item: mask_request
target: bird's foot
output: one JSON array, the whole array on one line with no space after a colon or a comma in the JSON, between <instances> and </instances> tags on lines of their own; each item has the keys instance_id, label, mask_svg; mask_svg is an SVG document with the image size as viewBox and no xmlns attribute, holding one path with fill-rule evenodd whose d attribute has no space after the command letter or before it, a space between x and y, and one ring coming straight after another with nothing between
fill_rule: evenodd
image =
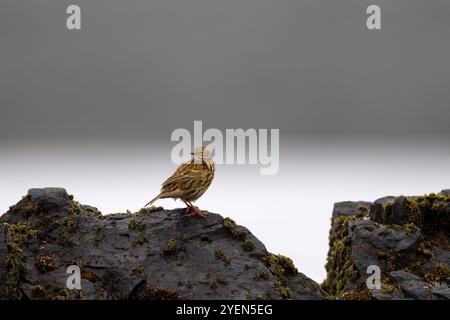
<instances>
[{"instance_id":1,"label":"bird's foot","mask_svg":"<svg viewBox=\"0 0 450 320\"><path fill-rule=\"evenodd\" d=\"M190 206L186 208L186 212L184 216L182 217L188 217L197 216L205 218L209 215L208 214L206 211L203 211L194 206Z\"/></svg>"}]
</instances>

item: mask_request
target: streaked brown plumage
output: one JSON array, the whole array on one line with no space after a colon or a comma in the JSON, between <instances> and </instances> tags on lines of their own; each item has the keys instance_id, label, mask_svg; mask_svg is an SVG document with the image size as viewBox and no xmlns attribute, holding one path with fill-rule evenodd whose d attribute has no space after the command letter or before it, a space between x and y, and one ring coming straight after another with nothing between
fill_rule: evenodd
<instances>
[{"instance_id":1,"label":"streaked brown plumage","mask_svg":"<svg viewBox=\"0 0 450 320\"><path fill-rule=\"evenodd\" d=\"M210 153L206 147L199 147L194 150L190 161L179 166L173 175L163 182L160 194L143 207L153 204L158 199L168 198L181 199L187 206L186 213L193 212L187 215L189 216L196 215L206 217L206 213L200 210L191 203L201 197L211 184L214 177L215 169L215 165Z\"/></svg>"}]
</instances>

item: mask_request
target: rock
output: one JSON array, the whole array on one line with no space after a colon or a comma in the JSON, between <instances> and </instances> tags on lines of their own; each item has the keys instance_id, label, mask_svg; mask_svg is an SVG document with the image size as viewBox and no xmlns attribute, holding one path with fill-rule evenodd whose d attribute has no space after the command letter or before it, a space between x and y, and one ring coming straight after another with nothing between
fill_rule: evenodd
<instances>
[{"instance_id":1,"label":"rock","mask_svg":"<svg viewBox=\"0 0 450 320\"><path fill-rule=\"evenodd\" d=\"M27 196L0 218L0 257L4 263L7 255L10 259L0 271L0 299L216 299L322 299L319 285L298 271L289 258L267 252L265 246L245 228L234 223L231 219L212 213L206 218L183 218L184 209L168 210L153 207L134 213L103 215L94 207L79 204L61 188L30 189ZM66 272L69 266L79 266L81 273L81 291L68 289L65 284L69 276Z\"/></svg>"},{"instance_id":2,"label":"rock","mask_svg":"<svg viewBox=\"0 0 450 320\"><path fill-rule=\"evenodd\" d=\"M6 229L5 225L1 224L0 225L0 262L1 262L5 261L8 250L6 242ZM0 292L4 292L5 290L6 278L5 280L6 274L6 269L2 266L0 269Z\"/></svg>"},{"instance_id":3,"label":"rock","mask_svg":"<svg viewBox=\"0 0 450 320\"><path fill-rule=\"evenodd\" d=\"M398 283L400 287L405 294L405 296L415 299L422 300L431 300L432 298L430 290L429 285L423 281L420 277L410 273L402 271L395 271L390 273L391 278L397 283Z\"/></svg>"},{"instance_id":4,"label":"rock","mask_svg":"<svg viewBox=\"0 0 450 320\"><path fill-rule=\"evenodd\" d=\"M387 203L392 202L396 199L395 198L394 196L385 196L387 197L383 197L378 199L373 202L373 204L382 204L382 205Z\"/></svg>"},{"instance_id":5,"label":"rock","mask_svg":"<svg viewBox=\"0 0 450 320\"><path fill-rule=\"evenodd\" d=\"M444 189L446 190L442 190L441 193L441 194L445 195L450 196L450 189Z\"/></svg>"},{"instance_id":6,"label":"rock","mask_svg":"<svg viewBox=\"0 0 450 320\"><path fill-rule=\"evenodd\" d=\"M364 216L357 213L351 214L356 203L348 202L340 203L334 211L330 233L330 248L326 264L327 278L322 285L322 289L330 298L343 299L424 299L447 299L447 280L450 275L450 196L441 193L423 196L405 197L384 197L370 204L369 216ZM372 265L380 268L382 286L380 290L369 290L365 284L368 277L367 268Z\"/></svg>"},{"instance_id":7,"label":"rock","mask_svg":"<svg viewBox=\"0 0 450 320\"><path fill-rule=\"evenodd\" d=\"M433 297L436 299L443 300L450 300L450 286L447 282L447 284L444 284L432 290Z\"/></svg>"},{"instance_id":8,"label":"rock","mask_svg":"<svg viewBox=\"0 0 450 320\"><path fill-rule=\"evenodd\" d=\"M370 206L372 204L369 202L361 201L355 202L349 201L345 201L347 202L339 202L334 204L333 212L332 214L332 218L333 220L341 216L356 215L368 215Z\"/></svg>"},{"instance_id":9,"label":"rock","mask_svg":"<svg viewBox=\"0 0 450 320\"><path fill-rule=\"evenodd\" d=\"M367 220L365 221L351 221L349 225L352 230L352 256L353 262L360 274L365 274L368 266L373 265L385 267L387 262L383 259L383 255L396 255L407 261L397 261L397 263L406 264L413 256L420 239L420 232L417 230L410 234L401 229L395 229L388 226L380 225L372 221Z\"/></svg>"},{"instance_id":10,"label":"rock","mask_svg":"<svg viewBox=\"0 0 450 320\"><path fill-rule=\"evenodd\" d=\"M371 207L371 213L370 218L374 221L385 224L394 224L401 225L406 224L411 222L412 216L412 209L410 203L406 197L401 196L394 199L390 201L374 203ZM385 198L386 201L389 198Z\"/></svg>"}]
</instances>

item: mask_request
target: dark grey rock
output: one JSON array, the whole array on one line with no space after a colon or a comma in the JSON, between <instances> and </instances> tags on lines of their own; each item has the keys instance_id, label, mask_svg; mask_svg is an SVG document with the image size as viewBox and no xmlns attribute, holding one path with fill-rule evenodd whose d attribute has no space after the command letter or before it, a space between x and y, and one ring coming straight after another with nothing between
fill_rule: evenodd
<instances>
[{"instance_id":1,"label":"dark grey rock","mask_svg":"<svg viewBox=\"0 0 450 320\"><path fill-rule=\"evenodd\" d=\"M450 300L450 286L447 282L447 284L443 284L440 286L432 290L432 293L435 299L437 299Z\"/></svg>"},{"instance_id":2,"label":"dark grey rock","mask_svg":"<svg viewBox=\"0 0 450 320\"><path fill-rule=\"evenodd\" d=\"M442 190L441 193L441 194L448 195L450 196L450 189L444 189L446 190Z\"/></svg>"},{"instance_id":3,"label":"dark grey rock","mask_svg":"<svg viewBox=\"0 0 450 320\"><path fill-rule=\"evenodd\" d=\"M393 224L399 224L397 225L407 224L409 221L409 216L410 218L406 197L401 196L403 197L400 197L396 198L392 205L392 214L391 218L387 221L384 223Z\"/></svg>"},{"instance_id":4,"label":"dark grey rock","mask_svg":"<svg viewBox=\"0 0 450 320\"><path fill-rule=\"evenodd\" d=\"M392 271L394 272L390 272L390 277L395 281L400 284L407 281L421 281L421 278L416 275L412 274L408 272L402 271Z\"/></svg>"},{"instance_id":5,"label":"dark grey rock","mask_svg":"<svg viewBox=\"0 0 450 320\"><path fill-rule=\"evenodd\" d=\"M411 219L411 214L410 209L408 206L408 202L406 197L401 196L393 199L387 198L383 198L382 200L378 200L372 204L370 216L371 220L384 224L395 224L399 225L408 224ZM390 211L388 213L386 210L386 203L391 203Z\"/></svg>"},{"instance_id":6,"label":"dark grey rock","mask_svg":"<svg viewBox=\"0 0 450 320\"><path fill-rule=\"evenodd\" d=\"M389 255L401 255L404 260L415 259L414 253L421 237L419 230L412 233L408 233L401 229L393 228L389 226L381 225L375 222L368 220L355 220L349 222L349 226L352 237L351 249L353 262L361 275L366 275L367 267L371 265L377 265L384 269L386 261L380 259L380 252Z\"/></svg>"},{"instance_id":7,"label":"dark grey rock","mask_svg":"<svg viewBox=\"0 0 450 320\"><path fill-rule=\"evenodd\" d=\"M389 202L393 202L394 201L396 197L392 196L385 196L387 197L383 197L378 199L373 202L373 203L378 204L385 204Z\"/></svg>"},{"instance_id":8,"label":"dark grey rock","mask_svg":"<svg viewBox=\"0 0 450 320\"><path fill-rule=\"evenodd\" d=\"M415 299L422 300L431 300L432 298L431 291L429 285L425 282L419 277L413 274L407 272L401 271L395 271L390 273L391 278L396 282L397 282L407 298L408 297Z\"/></svg>"},{"instance_id":9,"label":"dark grey rock","mask_svg":"<svg viewBox=\"0 0 450 320\"><path fill-rule=\"evenodd\" d=\"M396 198L392 196L388 196L386 197L380 198L376 200L371 204L370 209L370 219L373 221L382 223L385 221L383 221L385 214L385 205L388 203L393 203L395 199Z\"/></svg>"},{"instance_id":10,"label":"dark grey rock","mask_svg":"<svg viewBox=\"0 0 450 320\"><path fill-rule=\"evenodd\" d=\"M332 219L336 219L336 218L341 216L356 215L368 215L371 204L370 202L361 201L355 202L349 201L345 201L347 202L339 202L334 204L334 206L332 215Z\"/></svg>"},{"instance_id":11,"label":"dark grey rock","mask_svg":"<svg viewBox=\"0 0 450 320\"><path fill-rule=\"evenodd\" d=\"M284 265L266 251L265 246L244 227L228 223L224 225L224 218L211 212L207 218L183 218L184 209L152 211L147 210L134 214L99 215L96 208L76 205L62 188L43 189L31 189L28 195L3 217L0 226L0 256L5 253L6 241L1 232L11 223L26 222L31 229L38 228L38 237L31 232L25 243L21 244L21 250L27 255L26 270L21 272L16 288L17 298L26 297L30 299L55 296L70 299L140 299L176 298L193 299L253 299L257 298L276 299L286 298L299 299L322 299L318 284L290 267ZM82 273L82 294L76 290L68 291L65 287L68 276L67 267L74 264L80 265ZM54 262L50 270L42 270L40 257L45 257ZM253 242L255 248L244 250L244 241ZM31 204L40 208L30 213L25 210ZM7 298L5 287L0 287L0 298ZM276 267L269 261L278 261Z\"/></svg>"},{"instance_id":12,"label":"dark grey rock","mask_svg":"<svg viewBox=\"0 0 450 320\"><path fill-rule=\"evenodd\" d=\"M392 294L385 293L384 294L382 290L378 290L374 289L373 291L372 289L372 297L376 300L415 300L412 298L404 296L406 295L401 291L399 291Z\"/></svg>"},{"instance_id":13,"label":"dark grey rock","mask_svg":"<svg viewBox=\"0 0 450 320\"><path fill-rule=\"evenodd\" d=\"M386 197L378 199L371 204L370 208L370 212L369 214L372 221L383 223L384 218L385 214L385 205L388 203L392 203L395 199L395 197L389 197L391 196L387 197Z\"/></svg>"}]
</instances>

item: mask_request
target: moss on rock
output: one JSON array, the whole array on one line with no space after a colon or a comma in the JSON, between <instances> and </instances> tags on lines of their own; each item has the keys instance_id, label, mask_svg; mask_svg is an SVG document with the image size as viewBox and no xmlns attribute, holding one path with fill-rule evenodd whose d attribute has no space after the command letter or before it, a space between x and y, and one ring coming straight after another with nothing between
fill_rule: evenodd
<instances>
[{"instance_id":1,"label":"moss on rock","mask_svg":"<svg viewBox=\"0 0 450 320\"><path fill-rule=\"evenodd\" d=\"M288 277L298 274L298 271L291 259L285 256L279 254L277 255L269 253L264 257L262 258L264 262L277 281L277 288L281 297L284 299L289 299L292 295L291 290L287 286L288 280L287 282Z\"/></svg>"},{"instance_id":2,"label":"moss on rock","mask_svg":"<svg viewBox=\"0 0 450 320\"><path fill-rule=\"evenodd\" d=\"M246 251L253 251L255 249L255 245L254 241L250 240L251 239L246 239L242 245L242 246L245 252Z\"/></svg>"},{"instance_id":3,"label":"moss on rock","mask_svg":"<svg viewBox=\"0 0 450 320\"><path fill-rule=\"evenodd\" d=\"M37 256L35 262L35 264L37 268L41 273L45 273L56 269L55 259L53 257L49 256Z\"/></svg>"},{"instance_id":4,"label":"moss on rock","mask_svg":"<svg viewBox=\"0 0 450 320\"><path fill-rule=\"evenodd\" d=\"M130 299L135 300L178 300L182 299L181 295L177 292L171 289L167 288L152 287L144 281L136 287L130 295Z\"/></svg>"},{"instance_id":5,"label":"moss on rock","mask_svg":"<svg viewBox=\"0 0 450 320\"><path fill-rule=\"evenodd\" d=\"M236 230L238 229L236 224L235 221L230 218L226 217L228 218L224 218L223 223L224 228L225 228L232 237L238 240L243 241L247 238L247 232L243 230Z\"/></svg>"},{"instance_id":6,"label":"moss on rock","mask_svg":"<svg viewBox=\"0 0 450 320\"><path fill-rule=\"evenodd\" d=\"M431 270L425 273L424 276L424 280L433 286L437 286L441 284L442 282L446 281L446 279L450 277L450 268L442 263L440 263L435 267Z\"/></svg>"},{"instance_id":7,"label":"moss on rock","mask_svg":"<svg viewBox=\"0 0 450 320\"><path fill-rule=\"evenodd\" d=\"M230 264L230 258L220 249L217 250L216 249L214 254L216 259L222 261L226 264Z\"/></svg>"},{"instance_id":8,"label":"moss on rock","mask_svg":"<svg viewBox=\"0 0 450 320\"><path fill-rule=\"evenodd\" d=\"M178 249L177 241L174 239L170 239L168 240L167 240L164 249L163 247L163 252L165 255L169 255L176 252Z\"/></svg>"},{"instance_id":9,"label":"moss on rock","mask_svg":"<svg viewBox=\"0 0 450 320\"><path fill-rule=\"evenodd\" d=\"M327 278L322 286L328 295L334 297L341 297L345 290L346 285L358 282L359 276L351 256L351 238L349 232L349 221L357 219L355 216L342 216L335 219L329 236L330 250L327 260L326 266L327 274Z\"/></svg>"}]
</instances>

